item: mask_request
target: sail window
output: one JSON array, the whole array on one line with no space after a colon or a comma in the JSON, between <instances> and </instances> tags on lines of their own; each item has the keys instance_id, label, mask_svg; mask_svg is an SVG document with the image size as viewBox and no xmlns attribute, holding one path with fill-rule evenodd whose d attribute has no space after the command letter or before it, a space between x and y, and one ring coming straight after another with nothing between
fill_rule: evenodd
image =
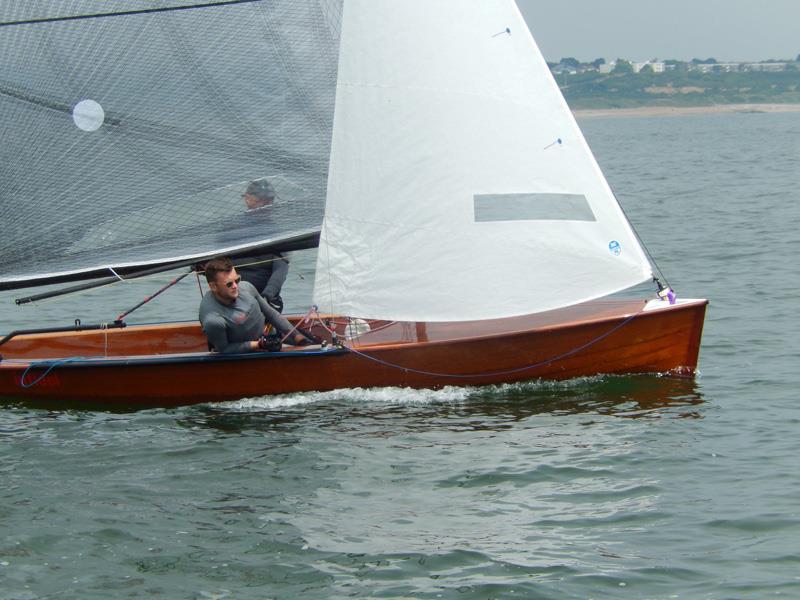
<instances>
[{"instance_id":1,"label":"sail window","mask_svg":"<svg viewBox=\"0 0 800 600\"><path fill-rule=\"evenodd\" d=\"M576 194L540 193L518 193L516 194L484 194L474 195L474 217L476 222L528 220L559 220L582 221L597 221L585 196Z\"/></svg>"},{"instance_id":2,"label":"sail window","mask_svg":"<svg viewBox=\"0 0 800 600\"><path fill-rule=\"evenodd\" d=\"M104 110L100 104L94 100L86 99L77 103L74 107L72 113L72 117L75 124L79 129L89 132L95 131L101 127L105 119L105 114Z\"/></svg>"}]
</instances>

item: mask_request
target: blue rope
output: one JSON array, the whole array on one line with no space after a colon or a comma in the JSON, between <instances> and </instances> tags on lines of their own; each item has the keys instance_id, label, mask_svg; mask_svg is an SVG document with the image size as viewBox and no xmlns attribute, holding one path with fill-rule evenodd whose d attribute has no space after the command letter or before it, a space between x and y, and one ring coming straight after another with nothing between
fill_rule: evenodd
<instances>
[{"instance_id":1,"label":"blue rope","mask_svg":"<svg viewBox=\"0 0 800 600\"><path fill-rule=\"evenodd\" d=\"M86 357L69 357L71 358L59 359L59 360L35 363L31 363L24 371L20 379L20 386L25 389L31 388L39 383L57 367L66 363L86 360ZM48 365L48 367L40 376L30 383L25 384L25 379L29 372L44 365Z\"/></svg>"},{"instance_id":2,"label":"blue rope","mask_svg":"<svg viewBox=\"0 0 800 600\"><path fill-rule=\"evenodd\" d=\"M401 369L406 372L455 379L477 377L482 377L513 374L529 370L564 359L577 353L593 345L611 335L618 330L640 315L642 311L641 310L626 319L614 328L581 346L562 354L534 364L518 368L502 371L467 374L454 374L440 373L409 368L379 359L349 347L344 346L349 351L359 356L373 361L387 367Z\"/></svg>"}]
</instances>

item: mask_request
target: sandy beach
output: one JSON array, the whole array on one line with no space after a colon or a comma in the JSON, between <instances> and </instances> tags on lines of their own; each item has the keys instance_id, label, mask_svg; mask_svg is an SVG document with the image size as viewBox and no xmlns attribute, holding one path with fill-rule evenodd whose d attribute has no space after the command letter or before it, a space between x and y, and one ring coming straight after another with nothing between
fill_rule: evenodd
<instances>
[{"instance_id":1,"label":"sandy beach","mask_svg":"<svg viewBox=\"0 0 800 600\"><path fill-rule=\"evenodd\" d=\"M689 107L674 107L660 106L612 109L582 109L574 110L573 114L578 118L626 116L677 116L697 114L712 114L754 112L800 112L800 104L730 104L728 105L720 105Z\"/></svg>"}]
</instances>

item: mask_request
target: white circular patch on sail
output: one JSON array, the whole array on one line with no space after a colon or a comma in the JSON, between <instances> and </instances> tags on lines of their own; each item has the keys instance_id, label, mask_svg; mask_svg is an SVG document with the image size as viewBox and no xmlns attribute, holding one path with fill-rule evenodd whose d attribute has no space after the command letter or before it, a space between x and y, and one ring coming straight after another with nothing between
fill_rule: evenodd
<instances>
[{"instance_id":1,"label":"white circular patch on sail","mask_svg":"<svg viewBox=\"0 0 800 600\"><path fill-rule=\"evenodd\" d=\"M72 111L72 117L75 124L78 128L84 131L95 131L101 127L105 118L105 113L101 105L97 102L91 99L87 99L79 102L75 105Z\"/></svg>"}]
</instances>

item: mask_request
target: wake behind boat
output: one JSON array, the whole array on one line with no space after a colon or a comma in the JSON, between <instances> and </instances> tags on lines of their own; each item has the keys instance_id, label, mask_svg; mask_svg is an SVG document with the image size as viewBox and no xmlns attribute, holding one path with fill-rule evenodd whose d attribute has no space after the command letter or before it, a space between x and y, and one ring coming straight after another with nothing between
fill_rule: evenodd
<instances>
[{"instance_id":1,"label":"wake behind boat","mask_svg":"<svg viewBox=\"0 0 800 600\"><path fill-rule=\"evenodd\" d=\"M322 346L223 356L210 351L198 324L127 326L120 318L112 329L20 333L0 342L0 396L156 404L178 404L339 387L477 385L542 377L559 379L601 373L695 373L706 301L677 301L667 285L651 300L604 300L608 295L658 277L611 191L513 1L479 3L375 0L242 1L210 3L170 2L154 11L132 1L113 2L100 14L92 2L5 2L0 9L0 113L3 117L4 176L0 198L8 218L2 222L2 290L106 277L119 279L199 262L223 254L234 256L319 246L310 327ZM279 199L255 220L244 213L240 198L244 182L268 177Z\"/></svg>"}]
</instances>

